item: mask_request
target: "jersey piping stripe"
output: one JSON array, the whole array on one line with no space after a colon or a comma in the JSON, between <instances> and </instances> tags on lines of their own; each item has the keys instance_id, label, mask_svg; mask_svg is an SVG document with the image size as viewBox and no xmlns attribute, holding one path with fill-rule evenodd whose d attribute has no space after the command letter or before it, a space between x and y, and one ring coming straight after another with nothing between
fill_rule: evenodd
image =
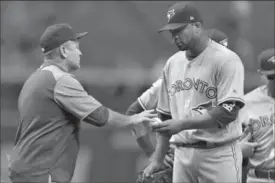
<instances>
[{"instance_id":1,"label":"jersey piping stripe","mask_svg":"<svg viewBox=\"0 0 275 183\"><path fill-rule=\"evenodd\" d=\"M196 109L200 106L210 106L210 103L212 107L213 106L212 103L212 101L210 101L203 103L199 104L195 107L192 107L191 111L192 110Z\"/></svg>"},{"instance_id":2,"label":"jersey piping stripe","mask_svg":"<svg viewBox=\"0 0 275 183\"><path fill-rule=\"evenodd\" d=\"M157 109L156 108L157 112L162 113L166 115L170 115L171 117L171 113L169 112L164 111L158 108Z\"/></svg>"},{"instance_id":3,"label":"jersey piping stripe","mask_svg":"<svg viewBox=\"0 0 275 183\"><path fill-rule=\"evenodd\" d=\"M143 110L147 110L145 107L145 106L139 97L137 100L143 109Z\"/></svg>"},{"instance_id":4,"label":"jersey piping stripe","mask_svg":"<svg viewBox=\"0 0 275 183\"><path fill-rule=\"evenodd\" d=\"M237 179L237 183L241 183L241 180L239 179L240 177L240 172L238 166L238 161L236 153L235 144L234 144L232 145L231 146L231 147L233 155L234 162L236 173Z\"/></svg>"}]
</instances>

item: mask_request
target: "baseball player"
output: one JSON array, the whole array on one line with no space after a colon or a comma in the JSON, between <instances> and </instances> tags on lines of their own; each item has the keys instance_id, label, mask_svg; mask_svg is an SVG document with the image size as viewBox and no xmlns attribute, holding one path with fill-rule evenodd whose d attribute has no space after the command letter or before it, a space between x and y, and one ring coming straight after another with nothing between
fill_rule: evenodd
<instances>
[{"instance_id":1,"label":"baseball player","mask_svg":"<svg viewBox=\"0 0 275 183\"><path fill-rule=\"evenodd\" d=\"M176 146L175 151L173 170L173 182L241 182L242 158L242 153L238 141L242 133L241 123L237 120L238 112L244 105L243 95L244 79L244 68L242 62L237 54L223 46L211 40L204 32L202 19L197 9L190 4L182 3L177 3L170 8L167 14L168 24L159 31L167 30L171 33L175 43L182 50L169 58L164 68L162 76L163 80L160 87L157 110L163 123L152 123L152 127L158 134L156 150L152 156L151 162L144 171L144 175L148 177L154 172L161 168L163 160L169 146L169 140L173 134L173 139L172 143Z\"/></svg>"},{"instance_id":2,"label":"baseball player","mask_svg":"<svg viewBox=\"0 0 275 183\"><path fill-rule=\"evenodd\" d=\"M157 105L158 97L158 93L161 84L162 78L160 78L155 82L153 83L151 87L144 92L140 97L138 97L136 101L131 104L126 113L127 115L131 115L139 113L143 111L152 109L156 109ZM143 125L144 124L139 124L134 127L133 132L137 138L137 142L139 146L145 153L149 158L152 153L153 153L154 149L153 145L150 141L149 135L148 133L150 132L149 128ZM219 30L215 29L209 29L205 31L209 38L218 43L227 47L228 43L228 38L226 34Z\"/></svg>"},{"instance_id":3,"label":"baseball player","mask_svg":"<svg viewBox=\"0 0 275 183\"><path fill-rule=\"evenodd\" d=\"M12 151L8 157L9 163L10 178L13 183L18 182L47 182L66 183L70 182L74 172L76 160L79 148L79 137L80 121L86 122L99 127L108 125L112 125L120 127L133 125L144 122L151 122L150 118L156 117L152 110L131 116L122 115L107 108L86 92L82 86L72 73L80 68L80 57L82 53L79 48L79 39L86 35L88 32L76 34L69 24L57 24L47 27L40 40L41 47L44 58L44 62L41 67L30 76L24 84L18 99L19 122L15 139L15 145Z\"/></svg>"},{"instance_id":4,"label":"baseball player","mask_svg":"<svg viewBox=\"0 0 275 183\"><path fill-rule=\"evenodd\" d=\"M275 149L274 138L275 109L274 103L275 93L275 61L274 48L268 49L262 52L259 57L260 65L260 72L265 75L268 80L267 84L259 87L248 93L244 97L246 105L240 112L240 119L247 127L244 133L244 136L241 142L241 145L243 152L244 157L249 157L247 180L247 183L268 183L275 182L275 166L274 153Z\"/></svg>"},{"instance_id":5,"label":"baseball player","mask_svg":"<svg viewBox=\"0 0 275 183\"><path fill-rule=\"evenodd\" d=\"M157 106L158 96L159 91L162 80L160 77L156 82L153 83L151 87L142 94L128 109L126 113L127 115L131 115L139 113L146 110L152 109L156 109ZM139 124L134 126L133 132L136 137L136 140L139 146L147 156L149 159L153 152L154 152L155 148L152 144L149 133L150 133L150 127L147 126L142 124ZM168 152L165 157L164 161L164 165L161 171L154 173L158 175L153 177L158 179L159 181L160 177L157 176L164 176L169 177L169 174L171 174L171 169L173 165L174 149L172 145L171 145ZM205 31L209 38L216 42L221 44L222 45L227 47L228 43L228 39L227 35L219 30L215 29L209 29ZM138 177L138 181L143 182L145 182L139 177L140 173L139 171ZM167 181L171 183L172 179ZM167 169L167 172L163 171Z\"/></svg>"}]
</instances>

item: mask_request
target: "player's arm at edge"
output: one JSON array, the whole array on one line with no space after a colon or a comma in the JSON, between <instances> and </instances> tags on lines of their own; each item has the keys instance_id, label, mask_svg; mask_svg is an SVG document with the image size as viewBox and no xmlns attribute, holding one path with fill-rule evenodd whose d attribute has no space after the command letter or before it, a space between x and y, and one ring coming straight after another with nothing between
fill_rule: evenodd
<instances>
[{"instance_id":1,"label":"player's arm at edge","mask_svg":"<svg viewBox=\"0 0 275 183\"><path fill-rule=\"evenodd\" d=\"M157 140L156 149L154 153L151 158L151 161L156 162L154 163L162 164L166 154L168 152L169 146L170 145L169 141L171 137L172 136L164 133L157 133ZM161 121L165 121L172 118L171 115L166 114L158 112L158 115L161 120Z\"/></svg>"},{"instance_id":2,"label":"player's arm at edge","mask_svg":"<svg viewBox=\"0 0 275 183\"><path fill-rule=\"evenodd\" d=\"M138 97L136 101L131 104L126 113L126 115L133 115L149 109L156 109L156 108L158 101L159 90L161 82L163 82L161 76L158 80L153 83L151 87L144 92L140 97ZM135 126L134 126L132 131L136 138L138 145L145 153L148 157L150 157L154 151L155 149L151 141L150 136L150 130L147 125L140 124Z\"/></svg>"},{"instance_id":3,"label":"player's arm at edge","mask_svg":"<svg viewBox=\"0 0 275 183\"><path fill-rule=\"evenodd\" d=\"M158 117L162 120L160 121L165 121L173 118L170 113L171 112L164 111L162 108L163 105L167 107L168 106L169 106L168 98L168 94L166 78L167 78L166 75L167 64L163 71L163 81L160 87L159 94L157 111L158 113ZM156 149L153 155L152 156L151 160L153 163L162 164L167 153L169 148L170 143L169 142L171 138L171 135L164 133L158 133L157 131L157 140Z\"/></svg>"},{"instance_id":4,"label":"player's arm at edge","mask_svg":"<svg viewBox=\"0 0 275 183\"><path fill-rule=\"evenodd\" d=\"M162 75L163 80L162 80L159 91L158 100L157 110L159 118L162 120L160 121L165 121L173 118L172 117L170 110L169 97L169 93L167 87L167 80L169 76L169 70L171 61L168 60L163 70ZM152 162L158 164L162 164L167 153L169 148L171 135L164 133L157 133L157 140L156 149L151 159Z\"/></svg>"}]
</instances>

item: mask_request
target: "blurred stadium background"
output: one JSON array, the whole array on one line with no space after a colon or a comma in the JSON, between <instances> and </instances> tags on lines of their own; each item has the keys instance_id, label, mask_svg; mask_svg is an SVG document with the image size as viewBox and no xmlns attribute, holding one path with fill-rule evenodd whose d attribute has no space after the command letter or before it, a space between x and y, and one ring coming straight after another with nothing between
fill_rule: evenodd
<instances>
[{"instance_id":1,"label":"blurred stadium background","mask_svg":"<svg viewBox=\"0 0 275 183\"><path fill-rule=\"evenodd\" d=\"M75 74L89 92L103 104L117 111L124 113L128 106L158 77L166 59L177 50L171 43L169 35L156 33L158 29L166 22L166 11L175 1L101 1L1 1L1 182L8 182L6 153L12 148L17 122L17 99L22 85L25 80L42 62L39 45L39 39L46 26L56 23L65 22L71 24L76 31L89 31L88 36L81 40L82 58L82 68ZM245 86L245 93L265 82L256 71L258 67L257 56L264 49L274 47L274 1L230 1L224 2L214 1L194 2L202 14L207 28L217 28L229 35L229 47L238 53L242 59L246 69ZM148 161L137 147L135 140L129 129L119 130L96 128L83 123L81 139L81 149L73 182L134 182L136 174Z\"/></svg>"}]
</instances>

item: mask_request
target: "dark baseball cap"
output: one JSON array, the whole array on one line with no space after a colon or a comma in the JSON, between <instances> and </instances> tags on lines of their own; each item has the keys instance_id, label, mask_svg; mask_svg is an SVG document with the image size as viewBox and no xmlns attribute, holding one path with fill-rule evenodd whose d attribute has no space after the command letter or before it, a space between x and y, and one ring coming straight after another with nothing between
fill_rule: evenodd
<instances>
[{"instance_id":1,"label":"dark baseball cap","mask_svg":"<svg viewBox=\"0 0 275 183\"><path fill-rule=\"evenodd\" d=\"M217 29L208 29L205 31L208 37L216 42L220 44L222 44L222 45L227 47L228 45L228 36L223 32Z\"/></svg>"},{"instance_id":2,"label":"dark baseball cap","mask_svg":"<svg viewBox=\"0 0 275 183\"><path fill-rule=\"evenodd\" d=\"M201 22L202 24L202 19L200 14L198 10L193 6L192 5L185 2L179 2L170 7L167 13L168 24L167 24L162 28L158 31L161 32L167 30L174 30L180 28L185 25L190 23Z\"/></svg>"},{"instance_id":3,"label":"dark baseball cap","mask_svg":"<svg viewBox=\"0 0 275 183\"><path fill-rule=\"evenodd\" d=\"M261 73L265 75L274 75L275 73L275 63L274 48L269 48L271 49L267 49L260 53L260 54L258 58L260 65L260 69L258 71Z\"/></svg>"},{"instance_id":4,"label":"dark baseball cap","mask_svg":"<svg viewBox=\"0 0 275 183\"><path fill-rule=\"evenodd\" d=\"M60 23L62 24L56 24L48 26L42 35L40 39L40 45L43 53L47 53L49 51L58 47L64 43L71 40L74 41L75 41L87 35L89 33L87 32L79 33L75 33L70 25L65 23Z\"/></svg>"}]
</instances>

